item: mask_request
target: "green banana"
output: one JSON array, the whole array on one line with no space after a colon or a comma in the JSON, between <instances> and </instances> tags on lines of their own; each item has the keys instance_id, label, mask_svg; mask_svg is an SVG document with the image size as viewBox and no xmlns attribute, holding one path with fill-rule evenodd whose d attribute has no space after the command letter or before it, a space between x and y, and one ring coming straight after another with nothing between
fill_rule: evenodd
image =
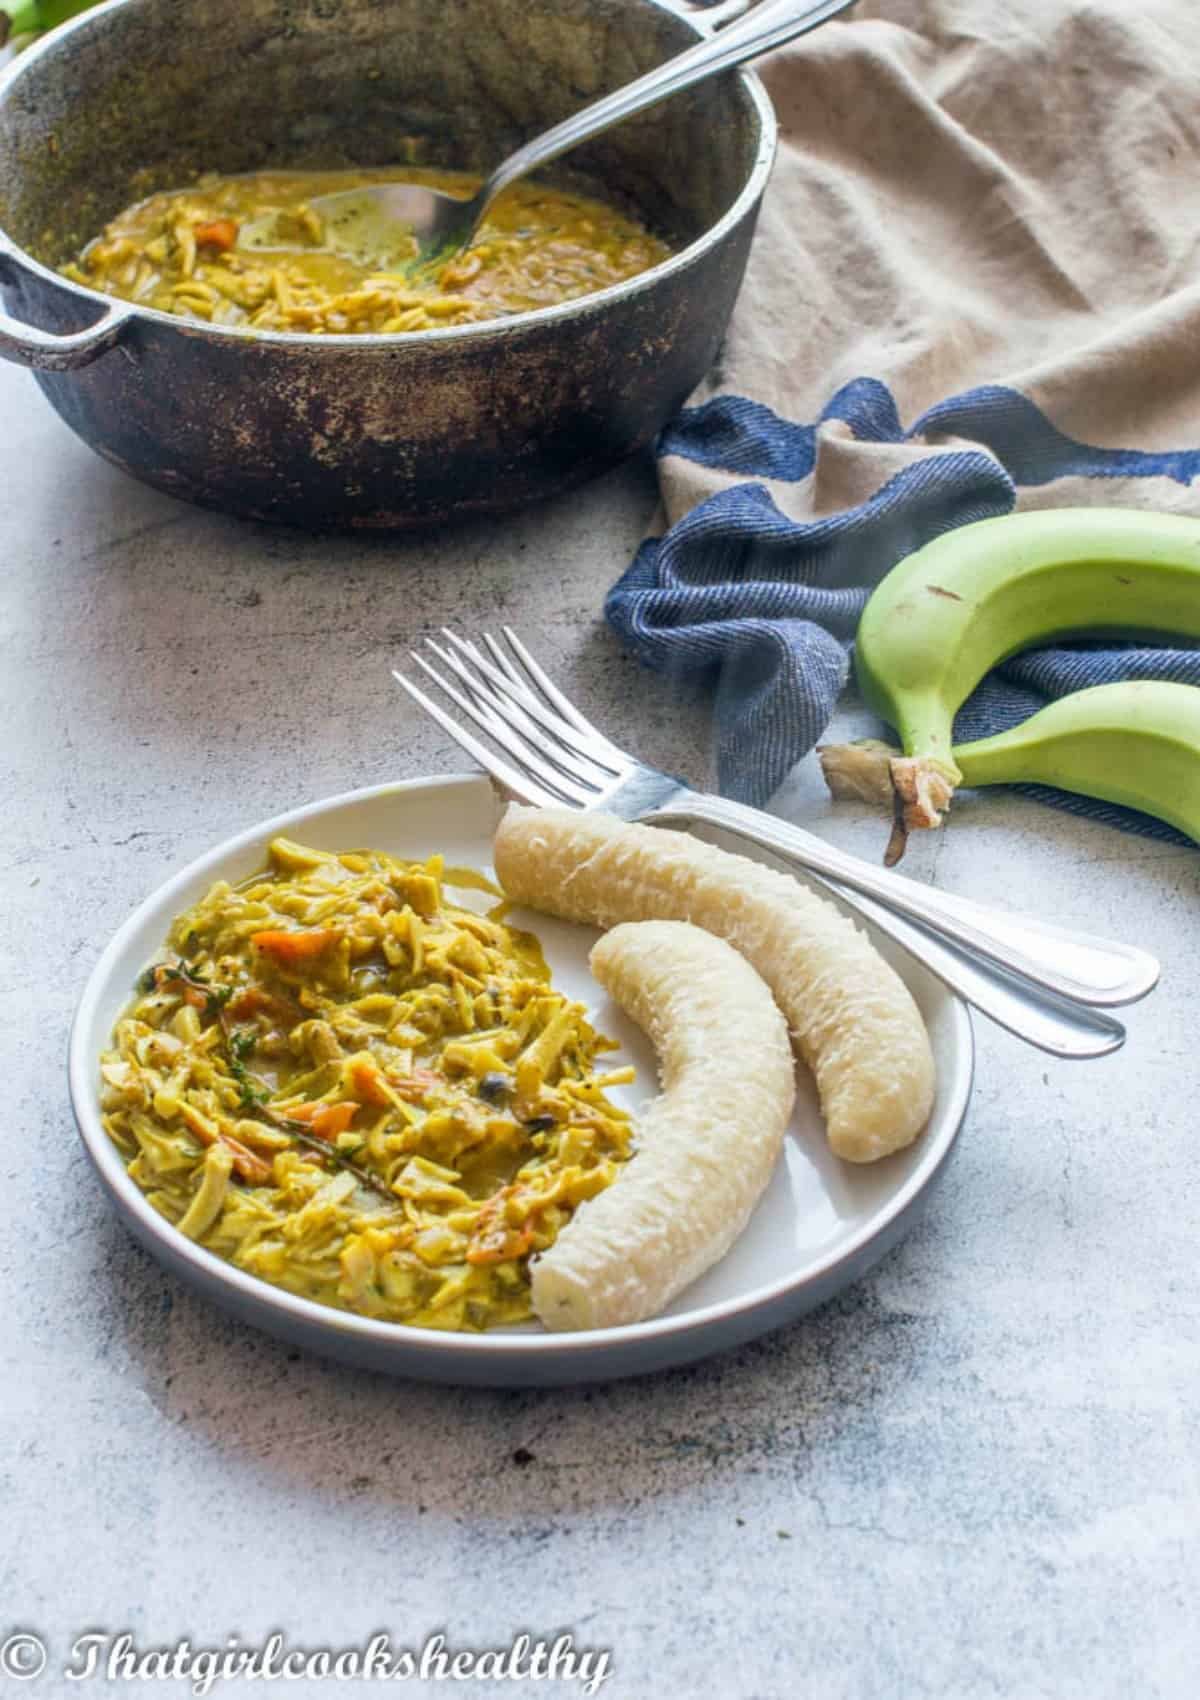
<instances>
[{"instance_id":1,"label":"green banana","mask_svg":"<svg viewBox=\"0 0 1200 1700\"><path fill-rule=\"evenodd\" d=\"M10 39L43 32L52 28L96 4L98 0L0 0L0 47Z\"/></svg>"},{"instance_id":2,"label":"green banana","mask_svg":"<svg viewBox=\"0 0 1200 1700\"><path fill-rule=\"evenodd\" d=\"M965 785L1037 782L1134 808L1161 818L1200 843L1200 687L1155 681L1128 681L1087 688L1054 702L1008 732L954 747L953 758Z\"/></svg>"},{"instance_id":3,"label":"green banana","mask_svg":"<svg viewBox=\"0 0 1200 1700\"><path fill-rule=\"evenodd\" d=\"M909 829L936 825L962 777L951 742L954 714L990 668L1020 650L1052 640L1099 634L1175 633L1200 638L1200 520L1121 509L1062 509L989 519L956 529L902 560L882 581L867 602L856 639L856 676L866 703L899 732L904 748L901 757L879 745L826 747L820 755L831 790L878 797L890 793L896 824L886 860L898 861Z\"/></svg>"}]
</instances>

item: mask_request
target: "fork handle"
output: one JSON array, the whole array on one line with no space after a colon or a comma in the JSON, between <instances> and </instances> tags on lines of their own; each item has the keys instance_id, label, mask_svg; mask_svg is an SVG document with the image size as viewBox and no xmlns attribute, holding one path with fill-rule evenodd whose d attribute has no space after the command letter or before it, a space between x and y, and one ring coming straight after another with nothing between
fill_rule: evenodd
<instances>
[{"instance_id":1,"label":"fork handle","mask_svg":"<svg viewBox=\"0 0 1200 1700\"><path fill-rule=\"evenodd\" d=\"M934 933L970 957L981 957L1057 998L1101 1008L1128 1004L1146 995L1156 985L1161 968L1156 958L1143 950L1004 911L934 889L840 851L810 833L744 805L710 795L690 792L685 797L641 818L663 825L708 824L747 840L882 905L886 909Z\"/></svg>"},{"instance_id":2,"label":"fork handle","mask_svg":"<svg viewBox=\"0 0 1200 1700\"><path fill-rule=\"evenodd\" d=\"M1000 968L966 954L948 941L865 896L819 874L806 864L806 871L816 882L844 901L980 1013L1020 1039L1055 1057L1076 1060L1096 1058L1119 1049L1127 1037L1124 1027L1110 1015L1035 988L1027 980L1011 978ZM697 824L698 814L667 809L643 818L662 824Z\"/></svg>"},{"instance_id":3,"label":"fork handle","mask_svg":"<svg viewBox=\"0 0 1200 1700\"><path fill-rule=\"evenodd\" d=\"M847 8L854 0L767 0L720 31L705 38L639 78L598 99L524 145L500 164L478 193L480 214L505 187L583 142L592 139L623 120L722 70L732 69L815 28Z\"/></svg>"},{"instance_id":4,"label":"fork handle","mask_svg":"<svg viewBox=\"0 0 1200 1700\"><path fill-rule=\"evenodd\" d=\"M1125 1027L1107 1013L1025 989L1026 982L1006 979L1000 970L984 965L879 904L832 881L813 874L816 883L825 886L913 956L924 967L978 1011L1016 1037L1055 1057L1078 1060L1100 1057L1119 1049L1126 1039Z\"/></svg>"}]
</instances>

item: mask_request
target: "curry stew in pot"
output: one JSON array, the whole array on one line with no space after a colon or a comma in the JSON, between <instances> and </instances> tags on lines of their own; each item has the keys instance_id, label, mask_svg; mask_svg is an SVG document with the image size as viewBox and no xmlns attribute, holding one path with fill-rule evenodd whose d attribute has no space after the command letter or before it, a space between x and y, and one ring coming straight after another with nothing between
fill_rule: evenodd
<instances>
[{"instance_id":1,"label":"curry stew in pot","mask_svg":"<svg viewBox=\"0 0 1200 1700\"><path fill-rule=\"evenodd\" d=\"M667 245L634 222L603 203L525 180L504 192L491 207L471 246L448 260L417 263L416 243L404 233L384 244L387 258L353 250L310 203L322 196L404 178L467 199L482 181L465 173L394 169L314 172L276 171L201 178L192 188L156 193L125 210L63 272L78 283L162 311L218 324L281 332L324 334L403 333L497 318L578 298L635 276L668 257Z\"/></svg>"}]
</instances>

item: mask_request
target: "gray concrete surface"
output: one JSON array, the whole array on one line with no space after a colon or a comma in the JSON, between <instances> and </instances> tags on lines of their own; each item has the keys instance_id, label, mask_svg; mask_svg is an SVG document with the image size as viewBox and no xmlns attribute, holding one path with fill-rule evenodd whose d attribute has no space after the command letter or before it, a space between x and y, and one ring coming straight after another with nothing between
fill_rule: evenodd
<instances>
[{"instance_id":1,"label":"gray concrete surface","mask_svg":"<svg viewBox=\"0 0 1200 1700\"><path fill-rule=\"evenodd\" d=\"M318 794L459 765L455 750L392 689L388 665L423 630L509 619L531 634L558 677L620 739L702 783L710 775L707 709L623 657L599 620L602 592L641 536L654 500L648 469L634 465L553 508L423 541L328 540L245 526L151 494L96 460L58 423L24 374L0 368L5 881L3 1328L3 1631L35 1630L49 1643L48 1673L0 1694L89 1693L55 1674L80 1632L131 1630L141 1647L286 1634L292 1647L349 1646L383 1629L402 1647L442 1630L455 1648L505 1647L519 1630L611 1649L613 1700L1193 1700L1200 1660L1197 1604L1200 1143L1196 1140L1197 857L998 795L963 803L948 834L914 852L914 867L943 885L1142 940L1166 961L1163 989L1132 1016L1126 1052L1101 1064L1054 1064L981 1025L977 1093L959 1154L930 1218L872 1277L820 1313L739 1353L677 1374L593 1389L503 1395L400 1384L299 1356L209 1310L163 1275L112 1220L74 1132L63 1080L65 1033L82 981L111 930L161 877L231 830ZM806 762L780 802L842 844L873 851L878 828L853 808L832 815ZM399 1693L574 1693L577 1685L428 1682ZM380 1691L331 1681L280 1685L302 1695ZM111 1689L182 1696L187 1684L145 1680ZM271 1694L273 1686L218 1682L214 1694Z\"/></svg>"}]
</instances>

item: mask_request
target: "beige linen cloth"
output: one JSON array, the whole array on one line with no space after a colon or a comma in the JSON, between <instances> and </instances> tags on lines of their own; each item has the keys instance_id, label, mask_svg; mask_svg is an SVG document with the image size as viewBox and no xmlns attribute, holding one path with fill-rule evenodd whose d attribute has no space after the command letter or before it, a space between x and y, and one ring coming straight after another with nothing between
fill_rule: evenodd
<instances>
[{"instance_id":1,"label":"beige linen cloth","mask_svg":"<svg viewBox=\"0 0 1200 1700\"><path fill-rule=\"evenodd\" d=\"M724 359L695 402L722 391L751 396L789 419L814 420L840 386L865 374L884 379L905 425L945 398L981 385L1006 384L1024 393L1067 436L1102 448L1173 451L1200 440L1200 0L863 0L846 21L832 21L761 67L780 125L779 153ZM784 513L816 518L864 501L909 460L961 445L920 441L902 446L859 442L839 420L820 428L815 475L803 484L769 485ZM730 479L666 459L660 471L671 520ZM1200 512L1194 490L1174 478L1152 477L1120 491L1120 502ZM1095 481L1069 477L1020 493L1020 507L1113 500Z\"/></svg>"},{"instance_id":2,"label":"beige linen cloth","mask_svg":"<svg viewBox=\"0 0 1200 1700\"><path fill-rule=\"evenodd\" d=\"M1200 0L867 0L759 66L780 120L780 149L739 302L718 365L659 442L662 535L648 540L605 604L612 625L650 666L708 677L716 684L717 770L725 792L761 803L822 732L847 672L847 646L868 591L903 554L952 526L1016 508L1095 504L1200 512ZM1200 683L1200 655L1193 649L1050 650L1009 664L973 697L959 735L999 731L1066 690L1120 676L1164 676ZM1116 810L1083 806L1129 825Z\"/></svg>"}]
</instances>

